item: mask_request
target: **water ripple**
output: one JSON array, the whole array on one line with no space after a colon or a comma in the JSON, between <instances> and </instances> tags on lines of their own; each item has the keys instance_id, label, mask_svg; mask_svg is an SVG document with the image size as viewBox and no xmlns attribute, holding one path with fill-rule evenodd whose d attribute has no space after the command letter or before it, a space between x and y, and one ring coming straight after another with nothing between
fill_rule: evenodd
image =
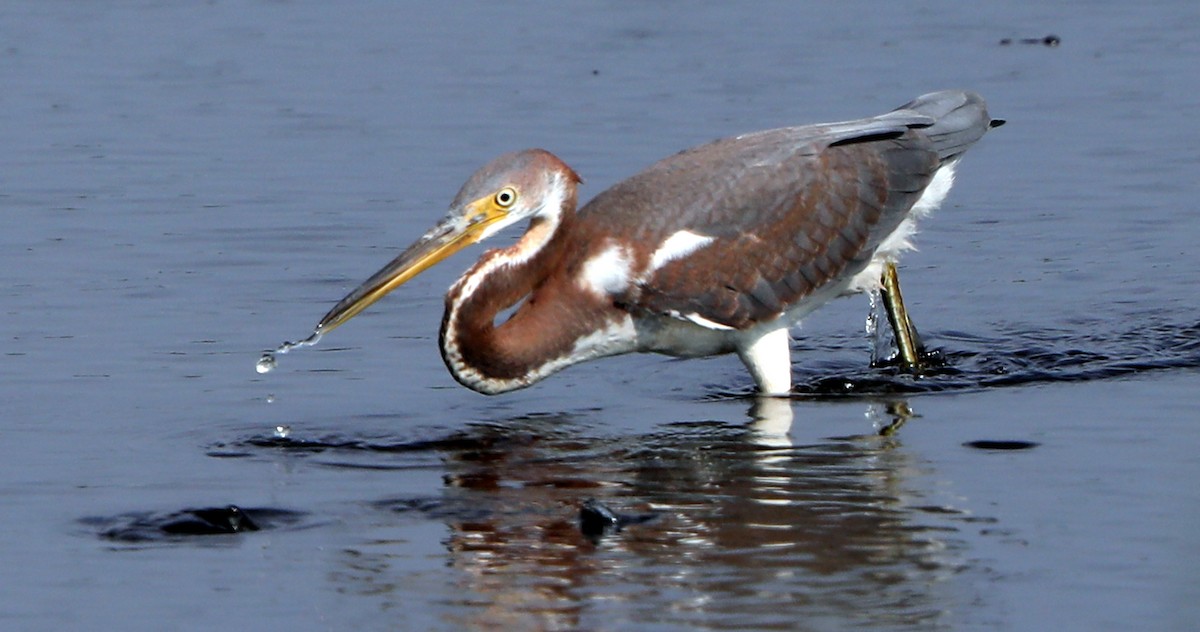
<instances>
[{"instance_id":1,"label":"water ripple","mask_svg":"<svg viewBox=\"0 0 1200 632\"><path fill-rule=\"evenodd\" d=\"M853 365L808 367L798 364L795 369L793 394L801 397L826 398L964 391L1059 382L1077 382L1118 378L1151 371L1170 370L1190 370L1200 368L1200 323L1179 324L1160 319L1150 319L1134 329L1113 330L1111 323L1097 321L1080 323L1073 327L1027 328L1006 328L989 337L955 331L934 332L925 339L931 346L931 368L918 376L909 375L886 361L877 366ZM717 396L742 396L746 393L722 393Z\"/></svg>"}]
</instances>

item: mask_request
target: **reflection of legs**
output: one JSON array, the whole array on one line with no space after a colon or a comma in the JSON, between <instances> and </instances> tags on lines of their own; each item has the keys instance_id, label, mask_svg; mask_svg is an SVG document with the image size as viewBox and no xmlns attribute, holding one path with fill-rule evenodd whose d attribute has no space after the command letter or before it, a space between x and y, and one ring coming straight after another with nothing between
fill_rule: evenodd
<instances>
[{"instance_id":1,"label":"reflection of legs","mask_svg":"<svg viewBox=\"0 0 1200 632\"><path fill-rule=\"evenodd\" d=\"M887 402L885 406L885 412L890 417L890 421L881 427L878 431L879 436L889 437L895 435L908 419L919 416L911 408L906 399Z\"/></svg>"},{"instance_id":2,"label":"reflection of legs","mask_svg":"<svg viewBox=\"0 0 1200 632\"><path fill-rule=\"evenodd\" d=\"M897 270L893 262L886 262L881 281L881 293L888 318L894 332L899 354L901 368L915 373L920 371L923 348L916 330L909 317L900 292Z\"/></svg>"},{"instance_id":3,"label":"reflection of legs","mask_svg":"<svg viewBox=\"0 0 1200 632\"><path fill-rule=\"evenodd\" d=\"M749 427L753 432L753 438L759 445L771 447L792 447L789 433L793 420L792 401L783 397L757 396L749 411L752 421Z\"/></svg>"}]
</instances>

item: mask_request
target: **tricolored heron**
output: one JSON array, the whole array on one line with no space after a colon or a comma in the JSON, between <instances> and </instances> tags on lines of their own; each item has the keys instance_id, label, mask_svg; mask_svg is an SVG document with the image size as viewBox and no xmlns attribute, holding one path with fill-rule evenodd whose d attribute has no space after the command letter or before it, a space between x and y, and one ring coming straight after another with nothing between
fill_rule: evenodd
<instances>
[{"instance_id":1,"label":"tricolored heron","mask_svg":"<svg viewBox=\"0 0 1200 632\"><path fill-rule=\"evenodd\" d=\"M856 121L774 129L718 140L671 156L603 192L576 212L578 175L555 155L538 148L502 155L472 175L456 196L446 217L341 301L317 324L315 338L336 328L391 291L463 247L486 239L526 218L529 227L514 246L487 251L447 292L440 336L441 355L456 381L489 395L526 387L570 365L591 359L637 351L691 357L737 352L763 394L786 394L792 386L788 327L834 297L882 287L904 363L914 367L919 360L915 332L903 308L893 261L910 246L916 220L938 207L948 193L959 157L989 129L1004 122L989 119L983 99L971 92L945 91L924 95L889 113Z\"/></svg>"}]
</instances>

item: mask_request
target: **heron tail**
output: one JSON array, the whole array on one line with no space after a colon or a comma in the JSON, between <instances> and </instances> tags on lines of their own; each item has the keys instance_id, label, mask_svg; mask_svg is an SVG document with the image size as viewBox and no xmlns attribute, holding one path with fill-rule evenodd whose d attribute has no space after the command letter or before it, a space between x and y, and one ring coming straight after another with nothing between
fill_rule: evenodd
<instances>
[{"instance_id":1,"label":"heron tail","mask_svg":"<svg viewBox=\"0 0 1200 632\"><path fill-rule=\"evenodd\" d=\"M942 163L955 160L988 131L1005 123L1004 119L993 119L989 117L984 99L973 91L947 90L925 94L896 109L894 113L914 113L931 118L934 123L921 129L932 141Z\"/></svg>"}]
</instances>

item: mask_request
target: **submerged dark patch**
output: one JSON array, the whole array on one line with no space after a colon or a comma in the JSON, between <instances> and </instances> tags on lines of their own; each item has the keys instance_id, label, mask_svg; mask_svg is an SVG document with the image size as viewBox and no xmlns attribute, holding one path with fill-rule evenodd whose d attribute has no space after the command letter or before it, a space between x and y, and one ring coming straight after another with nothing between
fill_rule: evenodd
<instances>
[{"instance_id":1,"label":"submerged dark patch","mask_svg":"<svg viewBox=\"0 0 1200 632\"><path fill-rule=\"evenodd\" d=\"M269 508L242 509L234 504L222 507L194 508L164 512L131 512L105 517L91 517L80 519L81 524L97 530L97 534L104 539L128 543L183 540L197 537L234 535L281 527L297 523L305 515L300 512Z\"/></svg>"},{"instance_id":2,"label":"submerged dark patch","mask_svg":"<svg viewBox=\"0 0 1200 632\"><path fill-rule=\"evenodd\" d=\"M647 522L652 520L658 516L652 513L632 514L618 513L599 501L592 499L588 499L580 505L579 522L580 531L588 538L594 542L598 542L603 536L620 532L625 526Z\"/></svg>"}]
</instances>

